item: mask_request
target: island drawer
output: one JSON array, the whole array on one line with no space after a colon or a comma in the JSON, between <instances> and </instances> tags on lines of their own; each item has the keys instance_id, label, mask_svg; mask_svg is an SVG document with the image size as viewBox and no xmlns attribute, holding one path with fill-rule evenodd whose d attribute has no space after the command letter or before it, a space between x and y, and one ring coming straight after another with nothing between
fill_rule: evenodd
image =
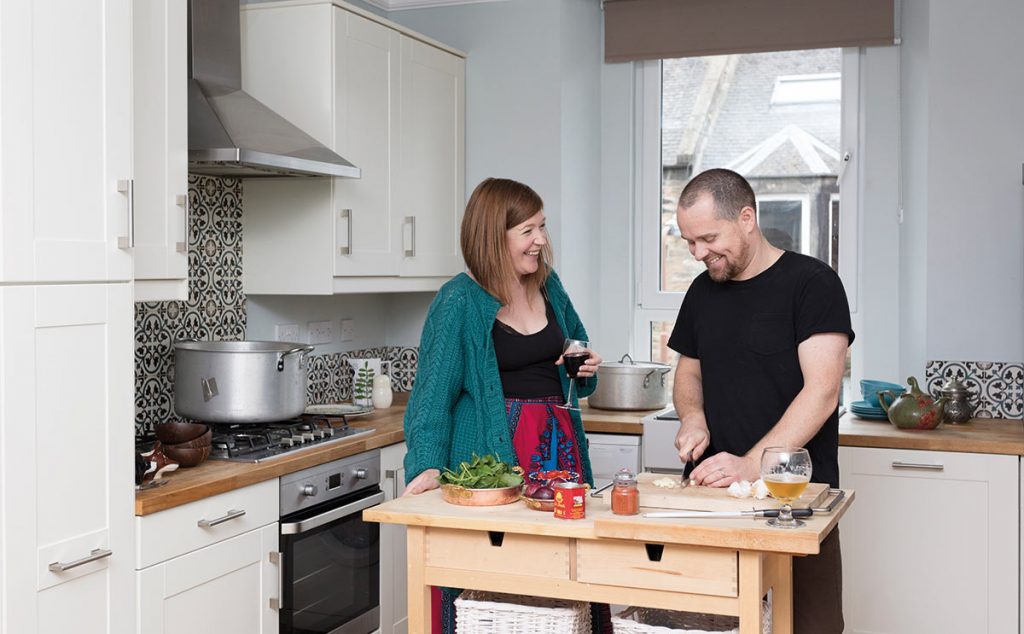
<instances>
[{"instance_id":1,"label":"island drawer","mask_svg":"<svg viewBox=\"0 0 1024 634\"><path fill-rule=\"evenodd\" d=\"M427 567L437 567L477 572L500 573L562 579L570 579L570 566L571 540L567 538L502 532L433 528L429 528L425 538L425 559Z\"/></svg>"},{"instance_id":2,"label":"island drawer","mask_svg":"<svg viewBox=\"0 0 1024 634\"><path fill-rule=\"evenodd\" d=\"M611 580L617 585L646 589L651 589L730 597L738 596L738 552L733 550L713 550L677 544L646 543L636 541L603 539L597 540L581 540L576 543L577 581L605 585Z\"/></svg>"}]
</instances>

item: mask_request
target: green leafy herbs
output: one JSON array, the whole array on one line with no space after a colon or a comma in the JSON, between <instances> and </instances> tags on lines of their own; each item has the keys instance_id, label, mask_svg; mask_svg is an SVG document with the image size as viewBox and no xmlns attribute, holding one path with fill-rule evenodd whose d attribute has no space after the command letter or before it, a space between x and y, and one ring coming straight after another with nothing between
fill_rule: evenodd
<instances>
[{"instance_id":1,"label":"green leafy herbs","mask_svg":"<svg viewBox=\"0 0 1024 634\"><path fill-rule=\"evenodd\" d=\"M473 453L471 462L462 461L456 471L445 468L438 479L441 484L450 484L459 486L469 489L492 489L518 486L523 483L522 470L519 466L513 467L499 460L494 456L489 454L481 457Z\"/></svg>"}]
</instances>

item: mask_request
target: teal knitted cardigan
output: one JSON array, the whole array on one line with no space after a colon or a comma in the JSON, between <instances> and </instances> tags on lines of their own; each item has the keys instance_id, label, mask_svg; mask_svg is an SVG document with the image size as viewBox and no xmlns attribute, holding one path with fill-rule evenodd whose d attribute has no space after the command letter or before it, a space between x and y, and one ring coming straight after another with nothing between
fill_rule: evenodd
<instances>
[{"instance_id":1,"label":"teal knitted cardigan","mask_svg":"<svg viewBox=\"0 0 1024 634\"><path fill-rule=\"evenodd\" d=\"M421 338L416 378L404 418L404 432L408 450L404 462L406 483L428 468L456 468L461 461L470 459L474 452L479 455L492 454L509 463L517 463L507 419L503 392L491 332L501 303L463 272L442 287L430 306ZM558 276L552 271L544 288L559 326L566 337L587 340L587 334ZM579 412L570 410L575 436L579 440L584 479L593 485L588 447ZM596 388L597 377L577 382L578 397L588 396ZM568 379L563 366L558 366L564 397L568 388Z\"/></svg>"}]
</instances>

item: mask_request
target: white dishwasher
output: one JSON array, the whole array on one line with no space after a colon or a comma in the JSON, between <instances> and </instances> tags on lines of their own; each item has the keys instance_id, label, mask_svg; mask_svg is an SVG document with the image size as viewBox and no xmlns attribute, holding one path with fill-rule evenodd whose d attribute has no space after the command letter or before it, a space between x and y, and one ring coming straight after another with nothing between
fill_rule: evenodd
<instances>
[{"instance_id":1,"label":"white dishwasher","mask_svg":"<svg viewBox=\"0 0 1024 634\"><path fill-rule=\"evenodd\" d=\"M627 468L635 473L639 473L641 469L641 435L592 433L587 435L589 442L589 455L596 488L600 488L611 481L615 473L622 468Z\"/></svg>"}]
</instances>

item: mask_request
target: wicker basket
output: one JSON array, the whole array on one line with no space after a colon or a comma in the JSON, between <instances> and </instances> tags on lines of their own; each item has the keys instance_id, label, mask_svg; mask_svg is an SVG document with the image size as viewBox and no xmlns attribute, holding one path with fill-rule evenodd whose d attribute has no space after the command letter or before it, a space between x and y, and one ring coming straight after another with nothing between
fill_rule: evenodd
<instances>
[{"instance_id":1,"label":"wicker basket","mask_svg":"<svg viewBox=\"0 0 1024 634\"><path fill-rule=\"evenodd\" d=\"M738 634L738 619L732 616L685 612L658 609L630 607L612 618L614 634ZM770 602L762 601L762 631L766 634L771 634Z\"/></svg>"},{"instance_id":2,"label":"wicker basket","mask_svg":"<svg viewBox=\"0 0 1024 634\"><path fill-rule=\"evenodd\" d=\"M591 634L590 605L584 602L483 592L466 590L455 600L456 612L456 634Z\"/></svg>"}]
</instances>

